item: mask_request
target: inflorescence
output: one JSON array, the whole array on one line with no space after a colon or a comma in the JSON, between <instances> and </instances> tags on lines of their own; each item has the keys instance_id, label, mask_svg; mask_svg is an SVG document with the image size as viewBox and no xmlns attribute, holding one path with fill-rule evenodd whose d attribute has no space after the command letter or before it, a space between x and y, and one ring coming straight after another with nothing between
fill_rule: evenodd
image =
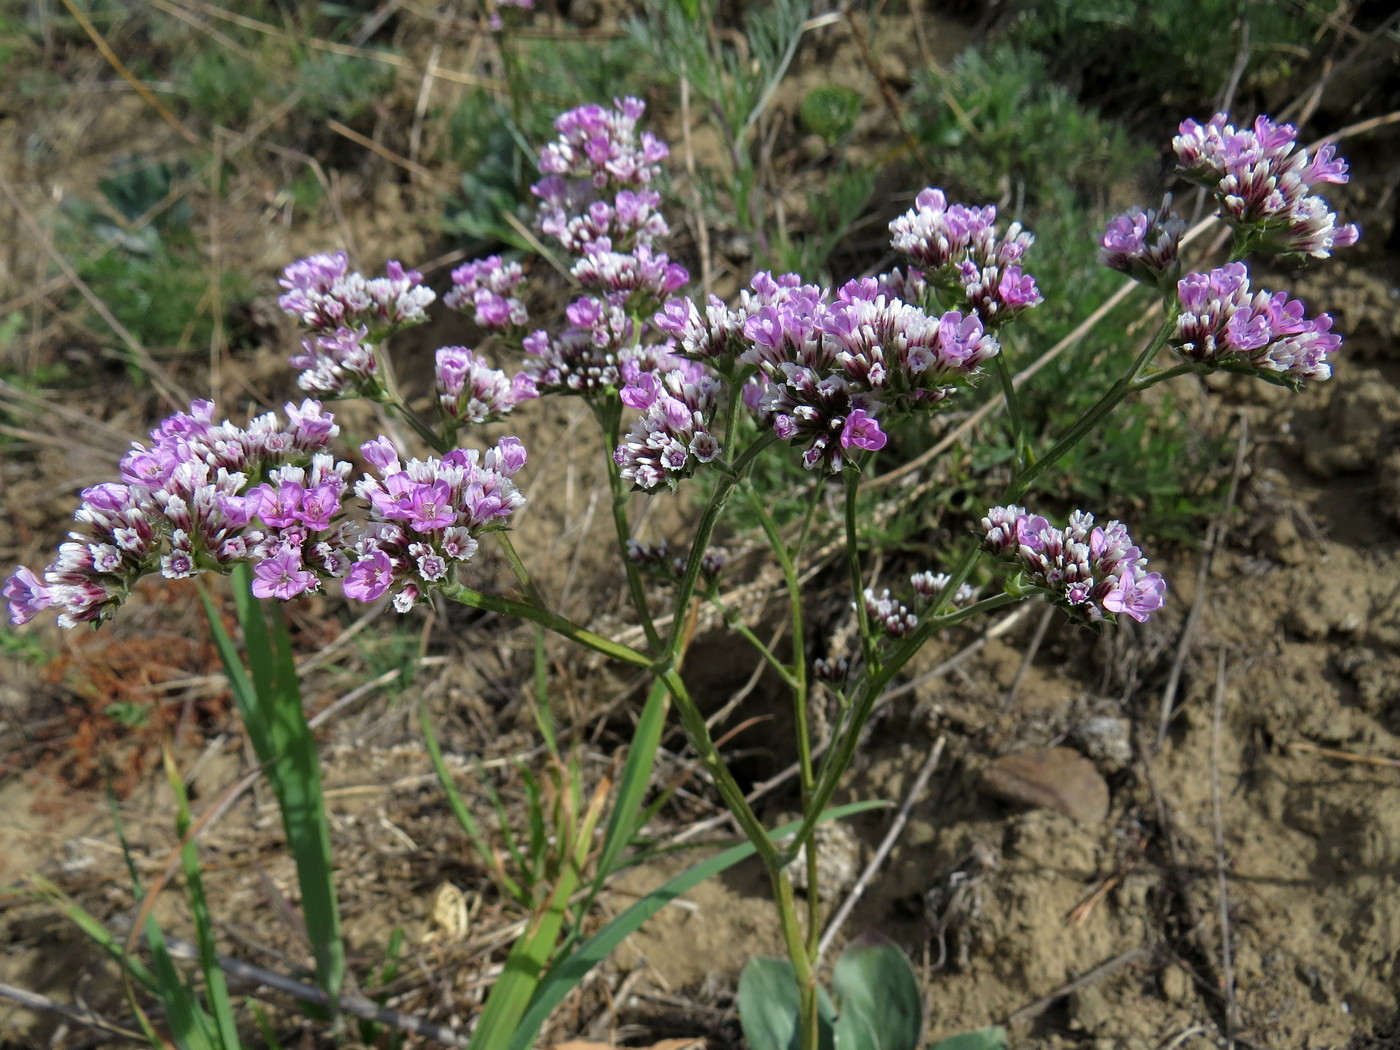
<instances>
[{"instance_id":1,"label":"inflorescence","mask_svg":"<svg viewBox=\"0 0 1400 1050\"><path fill-rule=\"evenodd\" d=\"M1083 621L1092 623L1124 615L1141 622L1164 604L1167 586L1160 573L1145 571L1147 562L1121 522L1111 521L1105 526L1095 526L1093 514L1076 510L1064 529L1054 527L1044 517L1028 513L1022 506L993 507L981 521L984 549L1018 564L1027 582Z\"/></svg>"},{"instance_id":2,"label":"inflorescence","mask_svg":"<svg viewBox=\"0 0 1400 1050\"><path fill-rule=\"evenodd\" d=\"M214 422L212 401L195 401L189 413L176 413L152 432L150 445L136 443L120 464L120 480L85 488L75 519L78 525L41 576L21 566L3 586L13 623L25 623L47 608L57 609L61 627L109 620L142 576L157 573L175 580L206 572L228 573L239 563L252 567L254 595L285 600L320 590L327 579L343 579L346 597L368 602L393 589L395 607L404 612L430 590L448 580L451 566L473 556L480 533L500 527L525 501L510 479L526 460L520 441L505 437L483 457L475 450L455 450L438 459L401 461L393 443L383 436L363 446L363 455L379 472L351 486L352 463L334 458L329 445L340 429L318 401L286 405L284 422L273 412L254 418L246 427Z\"/></svg>"},{"instance_id":3,"label":"inflorescence","mask_svg":"<svg viewBox=\"0 0 1400 1050\"><path fill-rule=\"evenodd\" d=\"M1016 222L1001 230L995 207L953 203L931 186L888 228L905 267L829 289L792 274L757 273L735 303L679 296L690 275L661 248L670 231L660 206L666 143L639 127L646 106L633 97L564 112L538 158L536 227L564 253L581 291L558 328L532 327L526 269L498 254L459 265L443 303L470 314L487 339L522 358L514 377L491 366L479 348L446 345L435 352L436 402L447 448L458 427L500 419L523 401L549 393L587 396L617 428L619 406L638 413L612 454L621 479L647 492L675 484L710 463L728 471L719 434L736 432L728 413L741 408L773 436L797 448L806 468L836 474L886 446L889 421L941 405L1001 351L998 328L1042 301L1035 280L1021 266L1035 239ZM177 578L249 564L255 595L286 600L341 579L346 596L366 602L391 593L397 609L409 609L475 553L479 534L503 527L524 501L511 479L526 461L520 441L506 437L487 452L455 449L427 459L408 459L384 436L361 447L374 472L351 484L352 465L329 451L339 428L317 400L237 426L213 421L213 404L204 400L165 421L121 460L121 480L86 488L70 539L41 575L21 567L3 587L16 624L54 607L63 626L107 620L145 573ZM1181 277L1183 223L1166 199L1160 209L1133 208L1111 220L1099 240L1099 261L1176 297L1169 345L1187 360L1293 383L1330 376L1328 357L1340 344L1326 313L1312 320L1287 294L1254 290L1242 262ZM1346 182L1348 169L1329 143L1313 153L1298 147L1295 128L1262 117L1240 130L1221 113L1205 124L1185 120L1173 144L1185 178L1209 188L1237 235L1235 258L1254 249L1323 257L1358 240L1357 226L1341 223L1313 187ZM307 333L292 362L302 389L322 397L369 396L406 413L421 435L429 430L400 399L376 348L388 334L423 321L435 295L418 273L391 261L380 278L353 272L343 251L300 259L282 273L280 305ZM1122 614L1141 621L1162 605L1166 588L1117 521L1100 528L1078 511L1063 530L1015 506L994 508L982 522L985 548L1020 564L1023 581L1091 623ZM928 572L913 575L908 601L869 589L862 597L866 617L888 638L908 635L937 600L956 610L976 600L966 584L944 597L950 578ZM632 542L627 555L644 568L674 578L685 566L669 548ZM701 568L710 581L722 562L713 557Z\"/></svg>"}]
</instances>

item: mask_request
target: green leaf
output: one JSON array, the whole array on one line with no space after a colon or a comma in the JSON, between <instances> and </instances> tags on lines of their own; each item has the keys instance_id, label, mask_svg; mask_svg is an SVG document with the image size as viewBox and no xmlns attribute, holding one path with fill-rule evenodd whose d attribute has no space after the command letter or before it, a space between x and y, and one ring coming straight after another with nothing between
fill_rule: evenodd
<instances>
[{"instance_id":1,"label":"green leaf","mask_svg":"<svg viewBox=\"0 0 1400 1050\"><path fill-rule=\"evenodd\" d=\"M642 803L649 784L667 713L669 694L663 681L657 680L649 693L631 742L612 812L610 816L597 869L600 880L614 873L623 850L630 844L641 829Z\"/></svg>"},{"instance_id":2,"label":"green leaf","mask_svg":"<svg viewBox=\"0 0 1400 1050\"><path fill-rule=\"evenodd\" d=\"M848 86L837 84L825 84L815 88L804 97L799 107L799 117L808 130L819 136L829 146L853 128L860 113L862 103L861 94Z\"/></svg>"},{"instance_id":3,"label":"green leaf","mask_svg":"<svg viewBox=\"0 0 1400 1050\"><path fill-rule=\"evenodd\" d=\"M750 843L742 843L709 858L668 881L629 907L569 955L556 963L545 977L509 1043L507 1050L529 1050L541 1028L552 1012L592 969L665 905L705 880L752 856L756 848ZM885 802L876 800L845 805L824 812L820 818L824 822L887 806ZM792 822L770 832L770 837L777 840L796 831L800 822Z\"/></svg>"},{"instance_id":4,"label":"green leaf","mask_svg":"<svg viewBox=\"0 0 1400 1050\"><path fill-rule=\"evenodd\" d=\"M305 923L316 964L318 983L334 1003L338 998L344 975L345 955L334 883L329 827L315 741L305 715L286 620L276 603L263 603L251 594L251 571L242 564L233 572L233 589L243 635L246 667L208 594L201 591L209 623L245 727L258 759L264 766L280 808L285 833L295 861Z\"/></svg>"},{"instance_id":5,"label":"green leaf","mask_svg":"<svg viewBox=\"0 0 1400 1050\"><path fill-rule=\"evenodd\" d=\"M993 1026L956 1035L942 1040L930 1047L929 1050L1007 1050L1007 1041L1005 1029L999 1026Z\"/></svg>"},{"instance_id":6,"label":"green leaf","mask_svg":"<svg viewBox=\"0 0 1400 1050\"><path fill-rule=\"evenodd\" d=\"M742 1030L751 1050L790 1050L797 1045L799 1034L799 1003L795 972L790 961L776 958L753 958L744 966L738 988L738 1001Z\"/></svg>"},{"instance_id":7,"label":"green leaf","mask_svg":"<svg viewBox=\"0 0 1400 1050\"><path fill-rule=\"evenodd\" d=\"M205 998L213 1016L214 1027L211 1034L223 1050L239 1050L240 1045L230 997L225 977L218 961L214 927L202 881L202 868L199 860L185 785L168 747L164 754L168 784L177 803L176 833L185 841L181 851L181 861L185 879L186 895L194 923L201 970L205 979Z\"/></svg>"},{"instance_id":8,"label":"green leaf","mask_svg":"<svg viewBox=\"0 0 1400 1050\"><path fill-rule=\"evenodd\" d=\"M789 959L753 958L745 966L739 982L738 999L741 1025L751 1050L800 1050L799 995L795 971ZM818 987L819 1045L823 1050L830 1050L834 1045L832 1026L834 1010L825 990Z\"/></svg>"},{"instance_id":9,"label":"green leaf","mask_svg":"<svg viewBox=\"0 0 1400 1050\"><path fill-rule=\"evenodd\" d=\"M915 973L906 956L897 946L879 934L867 933L856 939L842 954L835 965L832 984L840 1009L836 1030L837 1045L846 1050L917 1050L922 1027L923 1005Z\"/></svg>"}]
</instances>

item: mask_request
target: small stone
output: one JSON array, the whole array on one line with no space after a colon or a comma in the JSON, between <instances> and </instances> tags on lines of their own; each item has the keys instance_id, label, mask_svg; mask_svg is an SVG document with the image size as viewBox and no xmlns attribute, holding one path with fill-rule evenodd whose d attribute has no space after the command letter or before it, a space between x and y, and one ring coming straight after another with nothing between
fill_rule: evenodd
<instances>
[{"instance_id":1,"label":"small stone","mask_svg":"<svg viewBox=\"0 0 1400 1050\"><path fill-rule=\"evenodd\" d=\"M983 771L979 785L984 792L1005 801L1049 809L1084 823L1099 823L1106 819L1110 802L1107 784L1089 759L1069 747L1031 749L1003 756L989 764Z\"/></svg>"},{"instance_id":2,"label":"small stone","mask_svg":"<svg viewBox=\"0 0 1400 1050\"><path fill-rule=\"evenodd\" d=\"M1164 968L1160 976L1161 989L1164 998L1175 1005L1182 1006L1186 1005L1192 998L1192 980L1188 972L1178 964L1172 964Z\"/></svg>"},{"instance_id":3,"label":"small stone","mask_svg":"<svg viewBox=\"0 0 1400 1050\"><path fill-rule=\"evenodd\" d=\"M1073 734L1076 741L1087 756L1113 769L1119 769L1131 763L1133 755L1128 720L1108 715L1090 717L1076 727Z\"/></svg>"},{"instance_id":4,"label":"small stone","mask_svg":"<svg viewBox=\"0 0 1400 1050\"><path fill-rule=\"evenodd\" d=\"M818 896L824 901L838 899L855 884L861 869L861 841L846 824L835 822L821 825L815 831L813 837L817 853ZM807 891L807 866L804 845L789 869L794 887L802 891Z\"/></svg>"}]
</instances>

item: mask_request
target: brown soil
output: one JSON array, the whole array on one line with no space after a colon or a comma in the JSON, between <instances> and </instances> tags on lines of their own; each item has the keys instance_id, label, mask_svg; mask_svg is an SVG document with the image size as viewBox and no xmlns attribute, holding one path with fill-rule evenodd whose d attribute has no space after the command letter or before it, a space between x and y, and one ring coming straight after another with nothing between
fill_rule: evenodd
<instances>
[{"instance_id":1,"label":"brown soil","mask_svg":"<svg viewBox=\"0 0 1400 1050\"><path fill-rule=\"evenodd\" d=\"M965 635L931 644L911 673L928 676L879 715L852 779L848 797L901 800L936 739L947 747L932 786L845 929L880 928L910 952L928 991L931 1038L999 1021L1018 1047L1191 1047L1205 1041L1283 1048L1395 1046L1400 979L1400 351L1394 221L1383 148L1370 145L1351 196L1368 233L1357 258L1280 279L1351 334L1333 380L1294 396L1233 380L1208 384L1217 421L1242 442L1237 497L1216 545L1168 555L1172 600L1148 628L1112 630L1096 641L1055 621L1034 649L1038 609L996 636ZM101 785L116 781L136 864L148 880L163 872L175 843L157 743L172 734L201 808L219 798L250 767L190 595L143 595L100 637L30 629L49 659L0 654L0 882L40 871L123 935L135 909ZM536 761L540 755L524 695L529 636L452 611L397 628L431 655L404 691L353 696L322 732L353 969L375 967L394 926L408 934L394 1008L462 1026L473 1016L510 919L443 804L416 731L414 705L429 704L450 754ZM699 1033L721 1047L737 1040L731 993L745 959L779 949L762 879L744 867L697 888L638 933L557 1020L553 1034L652 1040ZM10 417L21 432L0 461L4 501L3 560L40 564L62 531L76 488L106 476L117 449L169 409L104 363L103 342L41 296L13 308L51 315L6 353L14 372L64 348L94 384L44 395L41 411ZM521 547L543 552L542 578L572 614L609 633L624 625L602 550L610 529L586 413L545 403L521 424L541 434ZM304 963L305 951L281 902L296 892L271 797L254 787L203 838L210 893L229 953L283 971ZM128 94L115 104L91 94L64 117L17 111L0 118L0 171L39 220L62 193L90 193L113 151L132 137L173 149L176 139ZM0 894L0 980L116 1018L126 1015L114 972L52 907ZM1092 824L999 801L978 789L983 767L1005 753L1063 743L1089 754L1112 790L1108 818ZM324 246L331 222L283 225L250 163L209 210L223 247L269 289L255 323L268 324L272 276L285 260ZM360 245L382 245L360 261L432 252L431 205L369 165L331 190ZM629 677L555 648L560 716L581 725L590 780L607 771L637 694ZM308 680L308 698L320 711L379 673L368 645L342 636L338 609L328 602L295 613L301 651L335 655ZM262 328L259 346L215 355L224 402L278 402L291 386L279 364L290 334ZM716 815L717 808L673 737L657 775L686 788L656 830L668 836ZM0 1046L80 1045L86 1030L0 1001ZM56 273L8 204L4 302ZM703 631L691 663L717 710L750 676ZM786 764L780 717L729 745L758 752L746 768L756 780ZM435 899L448 882L476 901L470 927L452 940L431 921ZM913 36L886 25L880 61L896 86L921 59ZM878 103L848 36L834 30L821 60ZM684 866L674 858L627 873L605 904L617 909ZM869 857L891 818L878 813L853 822L843 867L853 872ZM144 731L125 729L98 709L155 695L170 701ZM74 84L110 85L111 71L79 47L68 60ZM506 761L489 768L509 807L520 805L521 779ZM210 380L200 355L171 365L200 397ZM157 914L182 930L184 904L167 891ZM25 160L24 142L37 133L52 146L43 161ZM776 790L764 816L776 823L793 801ZM660 500L651 512L658 528L685 512ZM763 711L763 683L729 723ZM827 78L805 58L793 82ZM392 612L358 637L390 633ZM943 38L949 59L969 31Z\"/></svg>"}]
</instances>

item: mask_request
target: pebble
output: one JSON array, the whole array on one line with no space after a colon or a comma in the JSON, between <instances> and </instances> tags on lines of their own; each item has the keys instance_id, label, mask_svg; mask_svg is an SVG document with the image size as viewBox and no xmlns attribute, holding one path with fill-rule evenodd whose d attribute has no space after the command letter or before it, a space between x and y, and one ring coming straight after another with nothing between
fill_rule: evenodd
<instances>
[{"instance_id":1,"label":"pebble","mask_svg":"<svg viewBox=\"0 0 1400 1050\"><path fill-rule=\"evenodd\" d=\"M1099 823L1106 819L1110 802L1108 786L1091 761L1073 749L1061 747L1024 750L997 758L983 770L980 781L982 791L1002 800L1052 810L1086 824Z\"/></svg>"}]
</instances>

